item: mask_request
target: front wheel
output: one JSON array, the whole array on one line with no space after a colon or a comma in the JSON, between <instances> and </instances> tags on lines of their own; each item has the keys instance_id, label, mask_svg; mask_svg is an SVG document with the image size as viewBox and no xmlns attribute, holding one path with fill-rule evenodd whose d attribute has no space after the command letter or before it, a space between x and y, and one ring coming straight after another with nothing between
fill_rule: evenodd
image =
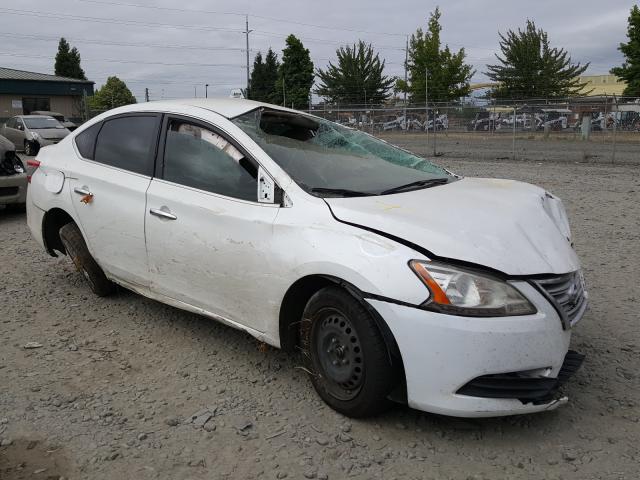
<instances>
[{"instance_id":1,"label":"front wheel","mask_svg":"<svg viewBox=\"0 0 640 480\"><path fill-rule=\"evenodd\" d=\"M39 149L39 145L35 142L31 141L26 141L25 139L24 146L25 155L29 156L33 156L37 155Z\"/></svg>"},{"instance_id":2,"label":"front wheel","mask_svg":"<svg viewBox=\"0 0 640 480\"><path fill-rule=\"evenodd\" d=\"M306 364L313 386L322 399L335 410L349 417L365 417L380 413L388 409L393 403L387 398L397 383L397 375L390 361L386 344L373 318L364 306L343 289L334 286L324 288L313 295L306 306L301 324L301 342Z\"/></svg>"}]
</instances>

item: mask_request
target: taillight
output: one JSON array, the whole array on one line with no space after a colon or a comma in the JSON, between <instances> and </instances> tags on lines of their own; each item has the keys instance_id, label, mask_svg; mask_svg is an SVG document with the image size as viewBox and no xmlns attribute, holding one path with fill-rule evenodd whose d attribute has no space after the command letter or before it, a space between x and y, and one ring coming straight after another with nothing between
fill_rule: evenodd
<instances>
[{"instance_id":1,"label":"taillight","mask_svg":"<svg viewBox=\"0 0 640 480\"><path fill-rule=\"evenodd\" d=\"M32 159L34 160L29 160L27 161L27 165L31 167L34 167L34 172L39 167L41 162L36 159ZM31 175L28 175L27 178L28 183L31 183Z\"/></svg>"}]
</instances>

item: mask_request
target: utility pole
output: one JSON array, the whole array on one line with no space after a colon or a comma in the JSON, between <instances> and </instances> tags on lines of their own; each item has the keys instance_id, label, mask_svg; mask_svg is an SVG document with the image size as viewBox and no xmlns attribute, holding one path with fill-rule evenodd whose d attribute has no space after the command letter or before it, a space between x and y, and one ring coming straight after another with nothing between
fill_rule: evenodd
<instances>
[{"instance_id":1,"label":"utility pole","mask_svg":"<svg viewBox=\"0 0 640 480\"><path fill-rule=\"evenodd\" d=\"M404 98L403 102L404 104L404 114L405 132L409 131L408 130L407 107L407 93L406 88L408 85L408 71L407 73L408 66L408 47L409 43L408 36L407 34L406 41L405 53L404 72L404 81L405 85Z\"/></svg>"},{"instance_id":2,"label":"utility pole","mask_svg":"<svg viewBox=\"0 0 640 480\"><path fill-rule=\"evenodd\" d=\"M208 88L209 84L205 84L205 98L208 98Z\"/></svg>"},{"instance_id":3,"label":"utility pole","mask_svg":"<svg viewBox=\"0 0 640 480\"><path fill-rule=\"evenodd\" d=\"M246 93L245 97L249 99L250 81L250 62L249 39L249 34L254 30L249 30L248 15L245 15L245 31L244 31L246 38Z\"/></svg>"},{"instance_id":4,"label":"utility pole","mask_svg":"<svg viewBox=\"0 0 640 480\"><path fill-rule=\"evenodd\" d=\"M428 148L429 138L429 122L428 99L428 67L425 67L425 110L426 116L425 115L426 138L426 142ZM434 122L434 132L435 130L435 120Z\"/></svg>"},{"instance_id":5,"label":"utility pole","mask_svg":"<svg viewBox=\"0 0 640 480\"><path fill-rule=\"evenodd\" d=\"M197 98L197 87L198 86L194 85L194 98Z\"/></svg>"},{"instance_id":6,"label":"utility pole","mask_svg":"<svg viewBox=\"0 0 640 480\"><path fill-rule=\"evenodd\" d=\"M283 93L283 106L286 107L286 96L285 81L286 79L283 73L282 83Z\"/></svg>"},{"instance_id":7,"label":"utility pole","mask_svg":"<svg viewBox=\"0 0 640 480\"><path fill-rule=\"evenodd\" d=\"M145 102L149 102L149 89L147 88L145 88Z\"/></svg>"}]
</instances>

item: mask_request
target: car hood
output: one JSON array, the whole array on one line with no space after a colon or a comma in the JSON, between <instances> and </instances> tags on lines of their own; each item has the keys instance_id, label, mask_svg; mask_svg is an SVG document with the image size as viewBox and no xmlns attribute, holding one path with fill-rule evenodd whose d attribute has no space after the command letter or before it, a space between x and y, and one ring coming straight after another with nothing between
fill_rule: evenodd
<instances>
[{"instance_id":1,"label":"car hood","mask_svg":"<svg viewBox=\"0 0 640 480\"><path fill-rule=\"evenodd\" d=\"M539 187L511 180L475 178L464 178L449 184L392 195L344 198L324 198L337 219L389 234L422 247L437 257L465 261L495 269L509 275L560 274L578 270L579 261L571 245L571 236L567 218L561 201Z\"/></svg>"},{"instance_id":2,"label":"car hood","mask_svg":"<svg viewBox=\"0 0 640 480\"><path fill-rule=\"evenodd\" d=\"M65 128L62 129L56 128L54 129L30 129L31 132L37 132L42 138L49 139L61 139L67 136L71 132Z\"/></svg>"}]
</instances>

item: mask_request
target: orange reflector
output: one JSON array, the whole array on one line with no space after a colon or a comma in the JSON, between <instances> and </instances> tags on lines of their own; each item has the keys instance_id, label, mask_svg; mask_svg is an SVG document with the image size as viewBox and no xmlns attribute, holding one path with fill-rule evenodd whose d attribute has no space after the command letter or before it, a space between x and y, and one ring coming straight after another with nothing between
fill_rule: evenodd
<instances>
[{"instance_id":1,"label":"orange reflector","mask_svg":"<svg viewBox=\"0 0 640 480\"><path fill-rule=\"evenodd\" d=\"M412 261L411 266L416 273L429 289L432 293L434 302L440 304L451 304L448 298L437 282L432 278L424 265L420 262Z\"/></svg>"}]
</instances>

